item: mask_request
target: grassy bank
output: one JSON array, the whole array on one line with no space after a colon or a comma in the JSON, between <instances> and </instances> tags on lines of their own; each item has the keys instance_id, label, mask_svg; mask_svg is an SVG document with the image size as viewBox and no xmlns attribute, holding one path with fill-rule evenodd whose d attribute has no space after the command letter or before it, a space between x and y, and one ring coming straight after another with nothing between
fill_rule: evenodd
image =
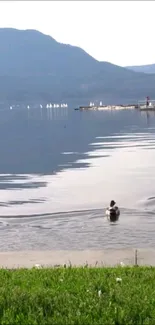
<instances>
[{"instance_id":1,"label":"grassy bank","mask_svg":"<svg viewBox=\"0 0 155 325\"><path fill-rule=\"evenodd\" d=\"M150 325L155 325L155 268L143 268L139 267L124 268L69 268L47 269L34 269L28 270L24 269L14 270L0 270L0 325L6 324L37 325L50 324L59 325L81 324L85 325L89 324L116 325L137 325L141 324Z\"/></svg>"}]
</instances>

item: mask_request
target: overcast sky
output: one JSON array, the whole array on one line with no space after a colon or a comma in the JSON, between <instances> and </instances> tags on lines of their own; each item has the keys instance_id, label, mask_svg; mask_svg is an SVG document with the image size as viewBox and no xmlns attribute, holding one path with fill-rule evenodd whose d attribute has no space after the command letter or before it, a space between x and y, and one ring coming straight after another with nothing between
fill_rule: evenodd
<instances>
[{"instance_id":1,"label":"overcast sky","mask_svg":"<svg viewBox=\"0 0 155 325\"><path fill-rule=\"evenodd\" d=\"M155 20L155 1L150 1L145 1L0 1L0 27L11 27L19 29L35 29L51 36L60 42L75 45L80 47L97 59L101 61L106 61L123 66L128 65L138 65L155 63L155 47L154 42Z\"/></svg>"}]
</instances>

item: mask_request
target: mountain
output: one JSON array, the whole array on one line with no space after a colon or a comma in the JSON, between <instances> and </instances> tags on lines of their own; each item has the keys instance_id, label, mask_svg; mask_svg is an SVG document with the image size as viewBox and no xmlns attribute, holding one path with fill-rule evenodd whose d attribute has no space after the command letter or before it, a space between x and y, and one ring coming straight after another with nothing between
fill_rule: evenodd
<instances>
[{"instance_id":1,"label":"mountain","mask_svg":"<svg viewBox=\"0 0 155 325\"><path fill-rule=\"evenodd\" d=\"M132 102L146 97L146 94L153 98L155 91L154 87L155 83L155 74L146 74L139 72L135 72L129 69L117 66L108 62L99 62L89 55L82 49L78 47L60 43L50 36L41 33L35 30L21 30L6 28L0 28L0 102L14 102L65 101L77 101L83 104L95 99L102 100L106 103L111 103Z\"/></svg>"},{"instance_id":2,"label":"mountain","mask_svg":"<svg viewBox=\"0 0 155 325\"><path fill-rule=\"evenodd\" d=\"M136 72L141 72L149 74L154 74L155 72L155 64L149 64L149 65L133 66L127 66L126 68Z\"/></svg>"}]
</instances>

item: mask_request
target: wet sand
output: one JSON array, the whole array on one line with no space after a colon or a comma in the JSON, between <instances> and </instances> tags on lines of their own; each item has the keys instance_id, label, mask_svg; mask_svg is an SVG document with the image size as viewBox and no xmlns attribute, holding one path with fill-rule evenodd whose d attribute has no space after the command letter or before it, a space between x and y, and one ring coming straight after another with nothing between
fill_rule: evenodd
<instances>
[{"instance_id":1,"label":"wet sand","mask_svg":"<svg viewBox=\"0 0 155 325\"><path fill-rule=\"evenodd\" d=\"M32 251L0 252L0 268L18 268L25 267L23 268L40 267L38 266L46 267L63 266L64 264L68 265L77 266L83 266L87 264L90 266L114 266L119 264L130 265L135 265L135 249L127 249L117 250L108 249L98 251L100 250L67 251L60 250L58 251L55 250L51 251ZM138 265L150 265L155 266L155 249L137 249L137 259Z\"/></svg>"}]
</instances>

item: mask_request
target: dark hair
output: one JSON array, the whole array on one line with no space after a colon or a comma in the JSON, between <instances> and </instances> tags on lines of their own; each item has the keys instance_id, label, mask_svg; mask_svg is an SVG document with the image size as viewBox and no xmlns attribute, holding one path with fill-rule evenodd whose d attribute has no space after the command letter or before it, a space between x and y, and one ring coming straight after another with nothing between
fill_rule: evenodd
<instances>
[{"instance_id":1,"label":"dark hair","mask_svg":"<svg viewBox=\"0 0 155 325\"><path fill-rule=\"evenodd\" d=\"M110 207L114 206L116 202L113 200L111 200L110 205Z\"/></svg>"}]
</instances>

